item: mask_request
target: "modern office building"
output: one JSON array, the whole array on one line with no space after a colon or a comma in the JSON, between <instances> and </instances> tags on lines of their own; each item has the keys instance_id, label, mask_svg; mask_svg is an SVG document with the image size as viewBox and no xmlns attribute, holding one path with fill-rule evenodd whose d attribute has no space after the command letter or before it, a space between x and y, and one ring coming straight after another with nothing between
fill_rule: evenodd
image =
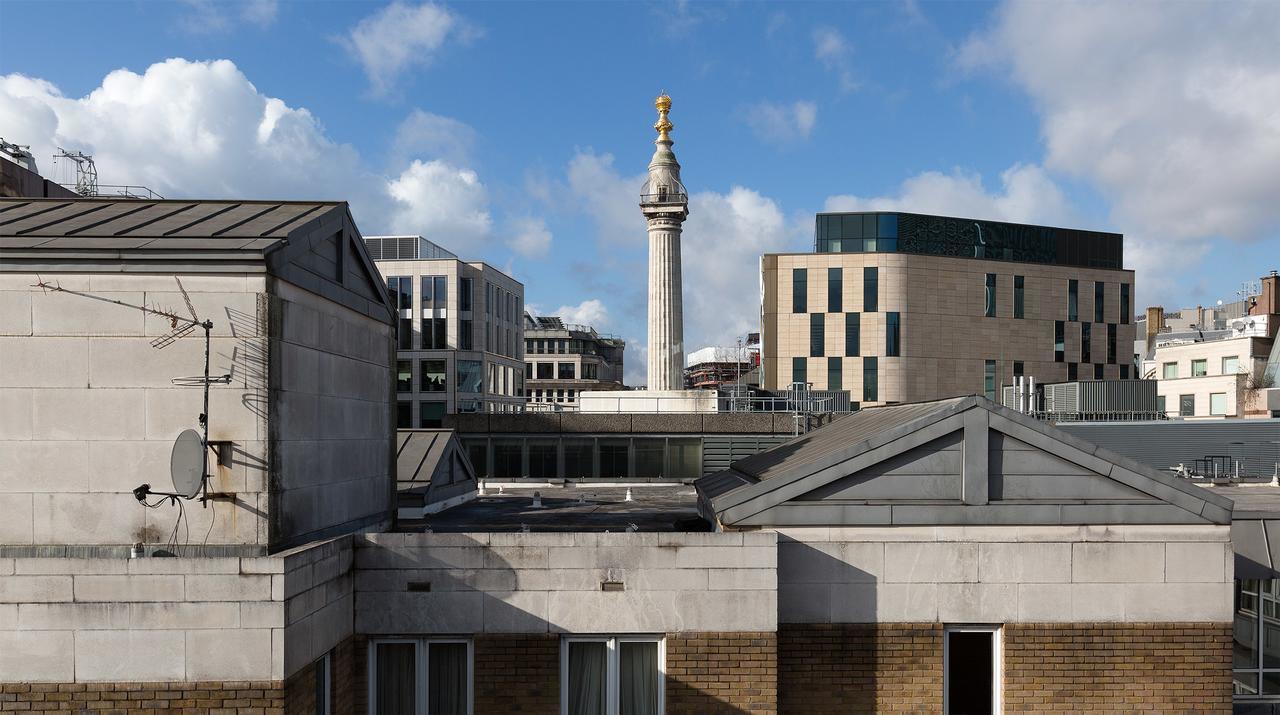
<instances>
[{"instance_id":1,"label":"modern office building","mask_svg":"<svg viewBox=\"0 0 1280 715\"><path fill-rule=\"evenodd\" d=\"M1018 376L1033 376L1040 383L1087 379L1129 379L1133 378L1133 271L1123 269L1123 237L1118 234L905 213L818 214L814 252L762 256L762 386L772 390L803 382L815 389L846 390L864 406L981 394L996 400L998 389Z\"/></svg>"},{"instance_id":2,"label":"modern office building","mask_svg":"<svg viewBox=\"0 0 1280 715\"><path fill-rule=\"evenodd\" d=\"M397 306L397 361L396 365L397 425L403 428L440 428L444 414L475 412L512 412L522 410L524 377L522 323L524 308L524 285L487 263L465 261L421 236L378 236L365 238L369 252L387 282L393 303Z\"/></svg>"},{"instance_id":3,"label":"modern office building","mask_svg":"<svg viewBox=\"0 0 1280 715\"><path fill-rule=\"evenodd\" d=\"M534 409L577 409L579 394L585 390L623 390L625 341L616 336L601 334L590 326L565 322L557 316L536 316L526 313L524 317L524 340L525 370L524 397Z\"/></svg>"}]
</instances>

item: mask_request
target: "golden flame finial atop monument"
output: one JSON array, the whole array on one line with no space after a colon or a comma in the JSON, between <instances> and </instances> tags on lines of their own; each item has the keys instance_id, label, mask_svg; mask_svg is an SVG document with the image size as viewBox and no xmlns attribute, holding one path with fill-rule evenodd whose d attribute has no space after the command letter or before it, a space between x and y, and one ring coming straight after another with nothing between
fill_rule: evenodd
<instances>
[{"instance_id":1,"label":"golden flame finial atop monument","mask_svg":"<svg viewBox=\"0 0 1280 715\"><path fill-rule=\"evenodd\" d=\"M671 105L671 98L664 92L655 99L655 107L658 111L660 117L653 127L659 132L659 141L670 141L669 132L673 130L674 126L669 120L668 116Z\"/></svg>"}]
</instances>

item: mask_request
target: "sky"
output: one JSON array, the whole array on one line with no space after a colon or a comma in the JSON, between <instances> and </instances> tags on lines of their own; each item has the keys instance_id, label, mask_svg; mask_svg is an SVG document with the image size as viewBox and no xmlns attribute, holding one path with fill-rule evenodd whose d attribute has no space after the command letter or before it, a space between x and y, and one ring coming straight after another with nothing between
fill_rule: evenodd
<instances>
[{"instance_id":1,"label":"sky","mask_svg":"<svg viewBox=\"0 0 1280 715\"><path fill-rule=\"evenodd\" d=\"M1126 234L1126 267L1136 270L1136 304L1175 307L1235 300L1237 290L1280 264L1280 2L966 2L752 3L748 2L470 3L151 0L76 2L0 1L0 138L32 147L42 174L73 181L69 166L51 160L57 146L94 155L102 184L144 184L168 198L335 199L348 201L363 234L421 234L469 260L486 260L524 282L529 306L627 339L628 383L644 383L647 233L637 202L655 137L653 98L663 90L672 96L675 148L692 201L682 240L686 346L727 345L758 328L760 253L813 250L814 213L825 210L901 210L1115 231Z\"/></svg>"}]
</instances>

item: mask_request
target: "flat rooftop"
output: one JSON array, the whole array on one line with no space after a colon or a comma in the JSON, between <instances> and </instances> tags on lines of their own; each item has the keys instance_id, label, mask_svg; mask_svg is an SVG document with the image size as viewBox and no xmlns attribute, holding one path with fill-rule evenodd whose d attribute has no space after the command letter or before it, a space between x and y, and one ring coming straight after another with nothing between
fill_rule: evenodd
<instances>
[{"instance_id":1,"label":"flat rooftop","mask_svg":"<svg viewBox=\"0 0 1280 715\"><path fill-rule=\"evenodd\" d=\"M518 532L526 529L531 532L666 532L707 531L711 527L697 514L697 495L692 485L667 485L635 486L630 488L632 500L626 501L628 488L616 486L504 486L500 495L496 486L486 486L484 496L418 520L399 522L399 531L468 532ZM541 507L534 506L535 493L541 497Z\"/></svg>"}]
</instances>

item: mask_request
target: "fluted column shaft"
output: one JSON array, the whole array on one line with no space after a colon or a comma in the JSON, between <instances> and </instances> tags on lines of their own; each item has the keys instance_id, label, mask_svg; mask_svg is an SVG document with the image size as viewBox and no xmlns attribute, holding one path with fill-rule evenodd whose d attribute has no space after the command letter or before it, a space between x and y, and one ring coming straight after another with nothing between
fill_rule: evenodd
<instances>
[{"instance_id":1,"label":"fluted column shaft","mask_svg":"<svg viewBox=\"0 0 1280 715\"><path fill-rule=\"evenodd\" d=\"M648 221L649 254L647 390L683 390L683 336L681 258L680 254L681 220L665 217L650 217Z\"/></svg>"}]
</instances>

